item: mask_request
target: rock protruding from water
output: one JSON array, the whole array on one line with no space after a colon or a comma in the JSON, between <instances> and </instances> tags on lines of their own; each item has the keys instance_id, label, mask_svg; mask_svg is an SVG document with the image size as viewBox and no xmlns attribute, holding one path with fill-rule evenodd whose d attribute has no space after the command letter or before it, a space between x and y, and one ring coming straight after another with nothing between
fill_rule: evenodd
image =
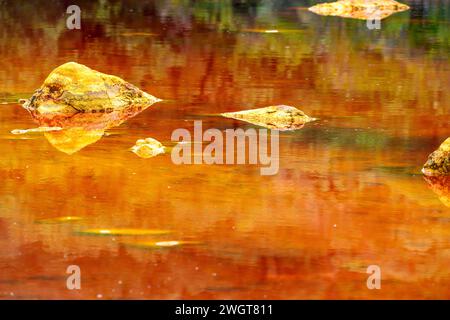
<instances>
[{"instance_id":1,"label":"rock protruding from water","mask_svg":"<svg viewBox=\"0 0 450 320\"><path fill-rule=\"evenodd\" d=\"M77 63L69 62L54 69L41 86L29 100L20 101L24 107L29 111L33 119L39 124L39 128L28 130L14 130L13 134L22 134L32 132L43 132L48 141L57 149L70 155L99 140L104 136L106 130L120 125L128 119L133 117L157 102L161 100L143 91L131 84L115 76L104 74Z\"/></svg>"},{"instance_id":2,"label":"rock protruding from water","mask_svg":"<svg viewBox=\"0 0 450 320\"><path fill-rule=\"evenodd\" d=\"M409 9L409 6L393 0L340 0L335 2L318 4L309 8L309 10L317 14L325 16L337 16L346 18L363 19L361 20L377 19L381 20L397 12L405 11Z\"/></svg>"},{"instance_id":3,"label":"rock protruding from water","mask_svg":"<svg viewBox=\"0 0 450 320\"><path fill-rule=\"evenodd\" d=\"M429 176L446 176L450 175L450 138L447 138L441 145L437 150L430 154L428 160L423 167L422 171L424 175Z\"/></svg>"},{"instance_id":4,"label":"rock protruding from water","mask_svg":"<svg viewBox=\"0 0 450 320\"><path fill-rule=\"evenodd\" d=\"M141 139L137 140L136 144L131 149L131 151L135 153L137 155L142 158L149 158L165 153L165 147L158 141L152 138L148 138L144 139Z\"/></svg>"},{"instance_id":5,"label":"rock protruding from water","mask_svg":"<svg viewBox=\"0 0 450 320\"><path fill-rule=\"evenodd\" d=\"M255 109L236 112L221 113L221 115L225 117L245 121L249 123L272 129L283 131L284 130L294 130L302 128L306 123L318 120L308 116L302 111L294 107L283 105L278 105Z\"/></svg>"},{"instance_id":6,"label":"rock protruding from water","mask_svg":"<svg viewBox=\"0 0 450 320\"><path fill-rule=\"evenodd\" d=\"M46 114L53 114L58 113L69 114L81 112L100 113L105 113L124 109L131 106L138 107L143 109L159 101L159 99L143 91L118 77L101 73L81 64L73 62L68 62L54 69L46 79L41 87L33 95L29 100L23 101L23 107L33 113Z\"/></svg>"}]
</instances>

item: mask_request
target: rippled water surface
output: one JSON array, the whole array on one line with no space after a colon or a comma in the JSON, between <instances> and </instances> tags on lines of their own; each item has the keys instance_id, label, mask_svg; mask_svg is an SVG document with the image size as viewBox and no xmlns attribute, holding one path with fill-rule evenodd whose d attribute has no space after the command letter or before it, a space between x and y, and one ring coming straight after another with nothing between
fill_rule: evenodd
<instances>
[{"instance_id":1,"label":"rippled water surface","mask_svg":"<svg viewBox=\"0 0 450 320\"><path fill-rule=\"evenodd\" d=\"M241 298L269 299L328 298L450 298L450 220L448 181L426 182L419 172L429 153L449 136L450 84L450 1L405 1L412 9L382 20L381 30L368 30L364 21L319 16L305 9L318 1L262 1L247 5L224 1L200 1L97 1L81 2L82 30L68 30L65 25L66 7L63 3L1 1L0 26L0 293L1 299L72 298L156 299ZM51 144L46 133L11 134L11 130L37 127L27 111L16 102L20 98L29 98L56 66L72 60L102 72L117 75L163 100L108 131L97 141L70 155ZM249 124L217 116L221 112L255 108L280 104L293 105L320 120L295 131L280 133L280 169L276 176L261 176L257 165L174 165L169 154L143 160L128 150L139 138L151 137L171 146L171 132L179 127L193 131L193 120L202 120L204 128L251 128ZM382 290L366 289L366 267L377 264L382 269ZM82 274L82 290L66 290L66 267L78 264ZM121 235L95 232L120 228L137 229Z\"/></svg>"}]
</instances>

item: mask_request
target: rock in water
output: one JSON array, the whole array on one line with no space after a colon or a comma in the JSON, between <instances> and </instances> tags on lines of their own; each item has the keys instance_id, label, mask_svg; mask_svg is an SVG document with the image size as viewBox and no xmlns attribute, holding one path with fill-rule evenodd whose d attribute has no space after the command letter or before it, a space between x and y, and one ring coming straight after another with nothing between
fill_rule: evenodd
<instances>
[{"instance_id":1,"label":"rock in water","mask_svg":"<svg viewBox=\"0 0 450 320\"><path fill-rule=\"evenodd\" d=\"M145 139L139 139L136 143L136 145L131 148L131 151L138 155L139 157L144 158L150 158L156 156L165 152L165 147L158 141L152 138L147 138Z\"/></svg>"},{"instance_id":2,"label":"rock in water","mask_svg":"<svg viewBox=\"0 0 450 320\"><path fill-rule=\"evenodd\" d=\"M293 130L302 128L306 123L318 120L308 116L302 111L294 107L283 105L279 105L277 106L272 106L261 108L236 112L222 113L221 115L228 118L232 118L268 128L282 131L285 130Z\"/></svg>"},{"instance_id":3,"label":"rock in water","mask_svg":"<svg viewBox=\"0 0 450 320\"><path fill-rule=\"evenodd\" d=\"M72 154L97 141L103 137L105 130L118 126L128 119L138 114L155 103L161 100L145 92L115 76L103 74L78 63L70 62L58 67L49 75L42 85L29 100L22 101L23 107L27 109L40 127L32 131L45 131L44 135L51 144L59 150L68 154ZM60 128L56 131L44 130L46 128ZM22 131L16 131L13 133L22 133Z\"/></svg>"},{"instance_id":4,"label":"rock in water","mask_svg":"<svg viewBox=\"0 0 450 320\"><path fill-rule=\"evenodd\" d=\"M40 89L37 90L30 99L24 101L23 107L32 112L43 114L49 113L53 114L56 113L71 114L81 112L111 112L117 110L121 110L130 106L145 108L160 100L118 77L101 73L83 65L73 62L69 62L60 66L53 70L44 82Z\"/></svg>"},{"instance_id":5,"label":"rock in water","mask_svg":"<svg viewBox=\"0 0 450 320\"><path fill-rule=\"evenodd\" d=\"M334 2L318 4L309 8L309 10L317 14L327 16L338 16L346 18L350 18L366 20L371 19L383 19L397 12L401 12L409 9L409 6L400 3L393 0L342 0Z\"/></svg>"},{"instance_id":6,"label":"rock in water","mask_svg":"<svg viewBox=\"0 0 450 320\"><path fill-rule=\"evenodd\" d=\"M435 151L429 156L428 160L423 167L422 171L424 175L429 176L446 176L450 175L450 138L447 138L436 151Z\"/></svg>"}]
</instances>

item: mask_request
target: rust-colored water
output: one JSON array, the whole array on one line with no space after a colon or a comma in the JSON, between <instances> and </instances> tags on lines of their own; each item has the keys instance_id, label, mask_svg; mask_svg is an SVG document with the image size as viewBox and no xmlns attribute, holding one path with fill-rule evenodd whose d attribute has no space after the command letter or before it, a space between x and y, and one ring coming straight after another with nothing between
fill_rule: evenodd
<instances>
[{"instance_id":1,"label":"rust-colored water","mask_svg":"<svg viewBox=\"0 0 450 320\"><path fill-rule=\"evenodd\" d=\"M186 298L323 299L450 298L450 211L441 187L430 188L419 172L429 153L449 136L450 66L448 33L433 33L439 26L443 30L449 16L431 15L450 4L446 0L425 12L420 1L413 2L413 11L397 14L382 22L382 30L370 31L362 21L317 16L305 10L306 0L287 5L231 6L229 1L171 5L169 1L112 3L106 6L90 1L82 5L82 30L72 31L65 28L65 5L22 5L12 2L2 2L0 50L0 178L0 298L5 299L99 299L175 299ZM154 105L118 127L107 130L107 135L70 156L51 145L42 133L12 135L10 130L36 127L30 115L16 103L18 98L28 98L56 66L73 60L102 72L117 75L165 101ZM138 138L151 137L169 145L172 131L177 128L193 129L193 120L203 120L204 128L249 128L244 123L211 115L224 112L280 104L292 105L321 120L300 130L280 134L280 169L276 176L261 176L258 165L173 165L169 154L143 160L128 150ZM171 234L128 236L98 236L79 232L90 229L128 228L170 230ZM192 240L190 245L161 249L135 247L137 241ZM369 290L366 285L368 265L379 265L383 274L381 290ZM77 264L81 269L81 290L66 289L66 267ZM51 221L60 216L76 216L84 219L71 221ZM288 29L295 32L261 33L256 30Z\"/></svg>"}]
</instances>

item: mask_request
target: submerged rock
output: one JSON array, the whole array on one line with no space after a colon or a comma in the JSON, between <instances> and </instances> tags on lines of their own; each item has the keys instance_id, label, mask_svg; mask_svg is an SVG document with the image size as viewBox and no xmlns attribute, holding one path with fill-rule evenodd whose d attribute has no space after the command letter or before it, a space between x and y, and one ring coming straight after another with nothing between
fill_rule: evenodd
<instances>
[{"instance_id":1,"label":"submerged rock","mask_svg":"<svg viewBox=\"0 0 450 320\"><path fill-rule=\"evenodd\" d=\"M427 176L445 176L450 175L450 138L447 138L441 145L437 150L430 154L428 160L423 167L422 173Z\"/></svg>"},{"instance_id":2,"label":"submerged rock","mask_svg":"<svg viewBox=\"0 0 450 320\"><path fill-rule=\"evenodd\" d=\"M440 200L445 206L450 207L450 176L433 176L431 177L425 177L425 179L434 193L438 196Z\"/></svg>"},{"instance_id":3,"label":"submerged rock","mask_svg":"<svg viewBox=\"0 0 450 320\"><path fill-rule=\"evenodd\" d=\"M145 108L161 100L143 91L118 77L101 73L81 64L73 62L68 62L54 69L46 79L40 89L36 90L32 97L28 100L23 101L23 107L32 112L41 114L52 113L67 113L71 114L81 112L110 112L123 109L131 106Z\"/></svg>"},{"instance_id":4,"label":"submerged rock","mask_svg":"<svg viewBox=\"0 0 450 320\"><path fill-rule=\"evenodd\" d=\"M137 155L142 158L150 158L156 156L165 152L165 147L158 141L152 138L147 138L145 139L141 139L137 140L136 145L131 148L131 151L135 153Z\"/></svg>"},{"instance_id":5,"label":"submerged rock","mask_svg":"<svg viewBox=\"0 0 450 320\"><path fill-rule=\"evenodd\" d=\"M337 16L346 18L350 18L366 20L371 19L383 19L397 12L401 12L409 9L409 6L393 0L341 0L335 2L318 4L309 8L309 10L317 14L327 16Z\"/></svg>"},{"instance_id":6,"label":"submerged rock","mask_svg":"<svg viewBox=\"0 0 450 320\"><path fill-rule=\"evenodd\" d=\"M308 116L302 111L294 107L283 105L278 105L255 109L236 112L221 113L221 115L225 117L244 121L271 129L282 130L293 130L302 128L306 123L318 120Z\"/></svg>"}]
</instances>

